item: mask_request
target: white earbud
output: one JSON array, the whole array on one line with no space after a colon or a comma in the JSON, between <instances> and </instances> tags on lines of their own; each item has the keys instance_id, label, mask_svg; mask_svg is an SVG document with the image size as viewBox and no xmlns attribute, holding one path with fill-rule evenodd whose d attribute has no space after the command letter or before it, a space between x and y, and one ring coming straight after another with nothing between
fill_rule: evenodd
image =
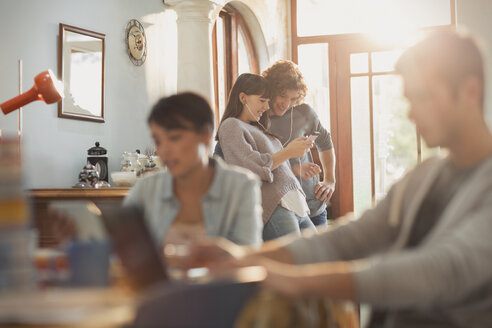
<instances>
[{"instance_id":1,"label":"white earbud","mask_svg":"<svg viewBox=\"0 0 492 328\"><path fill-rule=\"evenodd\" d=\"M198 151L199 157L204 157L206 154L206 148L205 144L201 143L200 143L198 147Z\"/></svg>"}]
</instances>

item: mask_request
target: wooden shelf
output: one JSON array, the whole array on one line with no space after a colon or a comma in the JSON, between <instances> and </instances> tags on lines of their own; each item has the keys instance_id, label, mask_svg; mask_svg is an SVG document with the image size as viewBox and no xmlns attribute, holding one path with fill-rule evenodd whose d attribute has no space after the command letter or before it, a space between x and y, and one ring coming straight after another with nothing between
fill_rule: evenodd
<instances>
[{"instance_id":1,"label":"wooden shelf","mask_svg":"<svg viewBox=\"0 0 492 328\"><path fill-rule=\"evenodd\" d=\"M27 191L27 196L36 199L41 198L72 199L99 198L124 197L129 193L130 188L115 188L103 188L99 189L91 188L71 188L51 189L47 188L43 189L31 189Z\"/></svg>"},{"instance_id":2,"label":"wooden shelf","mask_svg":"<svg viewBox=\"0 0 492 328\"><path fill-rule=\"evenodd\" d=\"M27 190L26 195L33 205L33 216L34 224L38 231L38 243L40 247L51 247L57 245L57 241L53 234L53 220L48 211L50 203L53 201L85 200L94 202L95 204L122 203L123 199L129 193L130 188L103 188L99 189L83 188L46 188L42 189L33 189Z\"/></svg>"}]
</instances>

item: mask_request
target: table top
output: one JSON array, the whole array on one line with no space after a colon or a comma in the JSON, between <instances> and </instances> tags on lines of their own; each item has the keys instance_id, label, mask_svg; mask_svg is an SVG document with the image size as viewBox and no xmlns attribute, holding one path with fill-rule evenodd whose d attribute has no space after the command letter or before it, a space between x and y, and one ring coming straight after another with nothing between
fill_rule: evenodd
<instances>
[{"instance_id":1,"label":"table top","mask_svg":"<svg viewBox=\"0 0 492 328\"><path fill-rule=\"evenodd\" d=\"M27 195L31 197L40 198L75 198L73 197L81 198L88 197L86 198L97 197L123 197L127 195L130 189L131 188L110 187L112 188L102 188L98 189L94 188L45 188L31 189L27 190Z\"/></svg>"},{"instance_id":2,"label":"table top","mask_svg":"<svg viewBox=\"0 0 492 328\"><path fill-rule=\"evenodd\" d=\"M54 327L118 327L131 323L135 317L136 307L136 297L130 292L122 289L112 288L51 288L43 291L5 292L0 293L0 326L4 327L9 324L15 327Z\"/></svg>"}]
</instances>

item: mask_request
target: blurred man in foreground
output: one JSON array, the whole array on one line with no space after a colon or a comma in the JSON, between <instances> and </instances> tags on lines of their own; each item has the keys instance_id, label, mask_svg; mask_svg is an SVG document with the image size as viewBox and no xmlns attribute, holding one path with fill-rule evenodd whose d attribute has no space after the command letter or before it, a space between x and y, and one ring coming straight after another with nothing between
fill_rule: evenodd
<instances>
[{"instance_id":1,"label":"blurred man in foreground","mask_svg":"<svg viewBox=\"0 0 492 328\"><path fill-rule=\"evenodd\" d=\"M432 34L405 52L396 63L396 70L404 79L404 94L410 104L408 116L414 123L429 147L440 147L448 150L447 157L434 157L417 166L400 181L393 186L387 196L373 209L367 211L356 221L341 220L338 226L323 233L303 238L286 237L263 245L259 251L231 245L224 247L234 258L227 256L227 261L219 261L220 253L214 245L198 249L195 255L202 260L210 259L225 266L263 265L268 273L264 285L282 293L294 296L318 296L367 303L384 312L379 323L384 327L489 327L492 321L492 197L492 136L484 120L484 72L482 55L475 41L469 36L453 31L441 31Z\"/></svg>"}]
</instances>

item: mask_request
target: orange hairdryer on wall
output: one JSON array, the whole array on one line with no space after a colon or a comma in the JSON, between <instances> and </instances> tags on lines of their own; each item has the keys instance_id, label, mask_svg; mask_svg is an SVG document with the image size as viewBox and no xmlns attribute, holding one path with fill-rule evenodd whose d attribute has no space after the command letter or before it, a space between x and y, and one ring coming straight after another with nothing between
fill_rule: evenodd
<instances>
[{"instance_id":1,"label":"orange hairdryer on wall","mask_svg":"<svg viewBox=\"0 0 492 328\"><path fill-rule=\"evenodd\" d=\"M47 70L37 75L34 79L34 85L30 90L11 99L1 104L0 107L5 115L33 101L42 100L46 103L49 104L55 103L61 100L63 96L63 84L57 80L51 70Z\"/></svg>"}]
</instances>

